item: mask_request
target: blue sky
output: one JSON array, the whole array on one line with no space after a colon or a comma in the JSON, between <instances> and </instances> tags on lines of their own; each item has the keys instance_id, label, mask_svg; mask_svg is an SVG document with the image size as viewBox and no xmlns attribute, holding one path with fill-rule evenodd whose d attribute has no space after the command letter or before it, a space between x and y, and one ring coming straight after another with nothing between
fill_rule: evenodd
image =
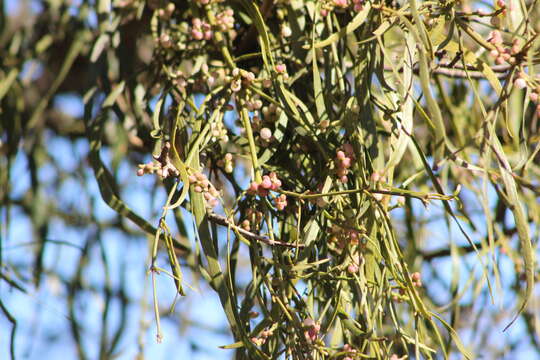
<instances>
[{"instance_id":1,"label":"blue sky","mask_svg":"<svg viewBox=\"0 0 540 360\"><path fill-rule=\"evenodd\" d=\"M49 240L64 242L71 245L48 246L45 256L45 268L55 272L60 276L47 276L39 291L27 285L28 295L9 288L5 282L0 282L0 295L8 308L17 319L19 326L16 344L19 357L30 359L56 358L71 359L78 358L69 332L68 313L66 306L67 291L60 281L72 277L83 245L89 237L96 237L96 229L84 226L80 228L68 227L58 218L50 216ZM140 302L129 306L126 332L121 343L118 359L133 359L138 350L136 341L141 320L145 321L147 328L143 335L146 357L153 359L204 359L228 358L231 351L218 349L218 346L232 343L232 338L226 334L228 327L217 295L201 282L198 286L193 279L188 277L187 281L197 290L188 290L188 296L177 301L175 316L181 315L186 318L178 323L181 327L190 320L200 322L200 326L192 326L187 333L180 332L176 324L166 318L162 319L164 341L159 345L155 340L155 324L150 310L141 319ZM151 308L151 282L146 273L148 266L147 238L130 236L117 231L106 230L100 235L102 252L107 255L113 289L123 283L128 297L139 300L145 298ZM85 177L87 186L83 188L78 181L66 181L59 192L54 192L55 171L52 165L43 167L39 174L40 181L50 185L51 192L44 192L41 196L59 198L63 206L85 209L95 208L99 220L103 221L115 218L115 213L102 201L90 168L77 175ZM23 269L22 277L31 277L33 235L28 218L15 209L11 213L11 222L9 228L2 226L2 250L5 264L14 264ZM161 189L154 199L149 195L155 181L151 176L135 177L135 169L126 162L120 166L119 181L126 186L123 195L127 204L155 224L166 195ZM103 299L98 294L89 294L80 302L77 313L89 327L84 334L91 359L97 357ZM72 143L48 134L49 153L64 171L75 172L80 164L85 162L89 144L83 140ZM425 249L445 247L451 241L464 246L467 242L459 233L456 226L452 225L449 233L443 219L429 223L430 240ZM12 165L11 174L13 188L10 197L19 198L28 191L30 184L26 158L20 152ZM103 264L100 253L100 246L93 246L91 262L83 276L89 286L99 286L103 281ZM64 94L54 99L54 103L73 116L82 115L82 100L76 95ZM169 307L175 299L174 288L171 279L162 274L158 279L159 297L163 308ZM501 329L490 329L495 343L500 335L518 341L524 338L524 324L520 319L504 336ZM436 260L435 269L446 284L450 283L455 270L450 258ZM8 333L10 326L6 319L0 315L0 354L7 354L9 345ZM418 204L415 209L418 217L437 217L442 213L440 204L433 204L427 210ZM502 298L496 297L493 307L513 308L517 300L506 290ZM511 284L512 265L510 261L501 259L502 284ZM526 340L515 354L515 358L532 359L537 357ZM472 268L478 262L474 254L469 254L462 260ZM120 319L118 304L112 304L111 319ZM17 0L9 0L5 3L9 13L16 10ZM467 343L476 335L463 330L463 341ZM468 277L466 270L460 272L460 285L464 285ZM426 282L430 279L430 267L424 266ZM110 153L103 151L104 162L110 163ZM467 301L475 297L471 290L463 299ZM482 215L477 215L478 224L482 224ZM486 234L481 233L474 234L476 239ZM485 299L475 299L483 304ZM4 220L6 210L2 209ZM397 211L396 220L401 217ZM123 272L127 278L120 277Z\"/></svg>"}]
</instances>

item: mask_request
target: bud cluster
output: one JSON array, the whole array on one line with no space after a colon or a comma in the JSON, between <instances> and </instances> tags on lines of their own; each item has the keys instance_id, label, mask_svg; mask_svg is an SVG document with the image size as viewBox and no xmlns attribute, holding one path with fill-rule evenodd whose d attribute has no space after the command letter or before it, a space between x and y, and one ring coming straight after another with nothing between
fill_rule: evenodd
<instances>
[{"instance_id":1,"label":"bud cluster","mask_svg":"<svg viewBox=\"0 0 540 360\"><path fill-rule=\"evenodd\" d=\"M163 179L169 177L177 177L179 173L175 166L171 163L169 155L171 146L170 142L166 142L159 156L153 155L154 160L148 163L138 165L137 175L142 176L145 174L152 174L156 173L159 177Z\"/></svg>"},{"instance_id":2,"label":"bud cluster","mask_svg":"<svg viewBox=\"0 0 540 360\"><path fill-rule=\"evenodd\" d=\"M266 329L268 330L263 330L259 335L258 337L252 337L251 340L255 345L260 346L261 346L266 343L267 338L273 335L273 330L271 329Z\"/></svg>"},{"instance_id":3,"label":"bud cluster","mask_svg":"<svg viewBox=\"0 0 540 360\"><path fill-rule=\"evenodd\" d=\"M363 239L359 230L353 229L347 229L337 225L333 224L330 230L330 242L336 244L339 249L343 249L349 246L361 245L361 249L366 246L366 242L364 238Z\"/></svg>"},{"instance_id":4,"label":"bud cluster","mask_svg":"<svg viewBox=\"0 0 540 360\"><path fill-rule=\"evenodd\" d=\"M255 80L255 76L252 72L237 68L232 70L232 77L230 89L234 92L239 92L242 88L246 88Z\"/></svg>"},{"instance_id":5,"label":"bud cluster","mask_svg":"<svg viewBox=\"0 0 540 360\"><path fill-rule=\"evenodd\" d=\"M224 32L231 30L234 28L234 11L229 8L221 12L216 15L216 25L219 30L219 31Z\"/></svg>"},{"instance_id":6,"label":"bud cluster","mask_svg":"<svg viewBox=\"0 0 540 360\"><path fill-rule=\"evenodd\" d=\"M267 106L263 106L261 110L262 114L263 115L265 120L269 121L270 120L275 120L280 113L281 113L281 109L276 106L278 105L272 104L271 104Z\"/></svg>"},{"instance_id":7,"label":"bud cluster","mask_svg":"<svg viewBox=\"0 0 540 360\"><path fill-rule=\"evenodd\" d=\"M223 159L218 160L218 166L219 166L223 168L225 172L229 174L233 172L234 166L233 158L232 154L228 153L226 153Z\"/></svg>"},{"instance_id":8,"label":"bud cluster","mask_svg":"<svg viewBox=\"0 0 540 360\"><path fill-rule=\"evenodd\" d=\"M309 343L313 343L316 341L321 328L320 324L314 320L310 318L306 318L303 323L305 331L304 330L304 335L306 339Z\"/></svg>"},{"instance_id":9,"label":"bud cluster","mask_svg":"<svg viewBox=\"0 0 540 360\"><path fill-rule=\"evenodd\" d=\"M253 226L255 230L259 230L260 228L260 224L262 223L263 219L263 213L259 211L252 208L248 208L246 211L246 219L242 221L241 226L244 230L251 231Z\"/></svg>"},{"instance_id":10,"label":"bud cluster","mask_svg":"<svg viewBox=\"0 0 540 360\"><path fill-rule=\"evenodd\" d=\"M213 142L217 141L228 142L229 139L227 129L224 125L222 121L215 121L210 125L211 141Z\"/></svg>"},{"instance_id":11,"label":"bud cluster","mask_svg":"<svg viewBox=\"0 0 540 360\"><path fill-rule=\"evenodd\" d=\"M386 182L386 178L382 173L378 171L374 171L371 176L370 178L371 180L374 184L375 188L379 188L381 183L382 183ZM384 200L384 195L381 193L372 193L373 196L375 200L380 201Z\"/></svg>"},{"instance_id":12,"label":"bud cluster","mask_svg":"<svg viewBox=\"0 0 540 360\"><path fill-rule=\"evenodd\" d=\"M185 91L185 89L188 84L188 82L187 78L182 71L178 70L174 71L173 71L169 74L172 82L180 91Z\"/></svg>"},{"instance_id":13,"label":"bud cluster","mask_svg":"<svg viewBox=\"0 0 540 360\"><path fill-rule=\"evenodd\" d=\"M192 24L191 35L194 40L209 40L212 38L213 34L211 29L211 25L205 22L199 18L195 18L192 20Z\"/></svg>"}]
</instances>

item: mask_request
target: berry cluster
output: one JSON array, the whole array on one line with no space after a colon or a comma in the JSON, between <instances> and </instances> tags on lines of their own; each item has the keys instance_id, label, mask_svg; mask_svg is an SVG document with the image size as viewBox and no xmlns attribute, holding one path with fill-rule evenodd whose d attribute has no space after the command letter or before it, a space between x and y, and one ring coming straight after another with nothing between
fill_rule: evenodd
<instances>
[{"instance_id":1,"label":"berry cluster","mask_svg":"<svg viewBox=\"0 0 540 360\"><path fill-rule=\"evenodd\" d=\"M282 183L278 178L275 172L272 172L268 175L263 175L261 183L253 182L251 183L247 191L248 194L253 195L258 195L262 197L268 196L269 192L277 190L281 187Z\"/></svg>"},{"instance_id":2,"label":"berry cluster","mask_svg":"<svg viewBox=\"0 0 540 360\"><path fill-rule=\"evenodd\" d=\"M421 274L418 272L414 272L411 276L411 280L414 286L418 287L422 287L422 285Z\"/></svg>"},{"instance_id":3,"label":"berry cluster","mask_svg":"<svg viewBox=\"0 0 540 360\"><path fill-rule=\"evenodd\" d=\"M174 44L171 37L167 32L162 32L158 39L158 43L162 48L166 49L170 49Z\"/></svg>"},{"instance_id":4,"label":"berry cluster","mask_svg":"<svg viewBox=\"0 0 540 360\"><path fill-rule=\"evenodd\" d=\"M353 6L353 10L357 12L362 10L363 6L364 0L327 0L322 6L320 13L322 17L328 16L329 12L337 9L342 10L347 9L351 5Z\"/></svg>"},{"instance_id":5,"label":"berry cluster","mask_svg":"<svg viewBox=\"0 0 540 360\"><path fill-rule=\"evenodd\" d=\"M514 39L512 43L512 48L504 47L502 35L499 30L494 30L489 33L488 42L494 45L495 49L490 51L490 55L495 59L495 63L499 65L503 64L506 62L510 64L516 64L516 56L521 50L519 43L519 39Z\"/></svg>"},{"instance_id":6,"label":"berry cluster","mask_svg":"<svg viewBox=\"0 0 540 360\"><path fill-rule=\"evenodd\" d=\"M281 195L275 198L276 206L276 207L278 210L283 211L287 205L287 200L286 195L282 194Z\"/></svg>"},{"instance_id":7,"label":"berry cluster","mask_svg":"<svg viewBox=\"0 0 540 360\"><path fill-rule=\"evenodd\" d=\"M359 271L361 262L364 260L358 252L354 252L356 253L352 254L352 259L348 266L347 267L347 271L351 274L356 273Z\"/></svg>"},{"instance_id":8,"label":"berry cluster","mask_svg":"<svg viewBox=\"0 0 540 360\"><path fill-rule=\"evenodd\" d=\"M540 86L539 86L532 90L532 91L529 96L531 101L536 105L536 113L539 118L540 116Z\"/></svg>"},{"instance_id":9,"label":"berry cluster","mask_svg":"<svg viewBox=\"0 0 540 360\"><path fill-rule=\"evenodd\" d=\"M352 0L353 6L354 11L358 12L362 10L363 8L364 0Z\"/></svg>"},{"instance_id":10,"label":"berry cluster","mask_svg":"<svg viewBox=\"0 0 540 360\"><path fill-rule=\"evenodd\" d=\"M276 191L281 187L282 183L278 178L275 172L272 172L268 175L263 175L261 183L252 182L246 192L250 195L258 195L262 197L268 196L271 191ZM281 194L275 198L275 205L278 210L283 211L288 204L286 194Z\"/></svg>"},{"instance_id":11,"label":"berry cluster","mask_svg":"<svg viewBox=\"0 0 540 360\"><path fill-rule=\"evenodd\" d=\"M351 345L347 344L345 344L342 351L347 352L347 355L352 355L352 358L351 356L347 356L342 359L344 360L353 360L354 357L355 359L355 354L357 354L357 349L354 349Z\"/></svg>"},{"instance_id":12,"label":"berry cluster","mask_svg":"<svg viewBox=\"0 0 540 360\"><path fill-rule=\"evenodd\" d=\"M347 183L348 179L347 175L354 159L354 153L351 145L346 143L343 147L343 150L338 150L336 153L335 163L336 169L336 173L339 178L339 181L343 183Z\"/></svg>"},{"instance_id":13,"label":"berry cluster","mask_svg":"<svg viewBox=\"0 0 540 360\"><path fill-rule=\"evenodd\" d=\"M171 17L175 9L175 4L171 2L172 3L169 3L164 7L158 9L157 12L158 16L163 20L169 20Z\"/></svg>"},{"instance_id":14,"label":"berry cluster","mask_svg":"<svg viewBox=\"0 0 540 360\"><path fill-rule=\"evenodd\" d=\"M207 207L212 208L219 204L218 198L220 194L219 192L208 179L206 175L201 172L197 172L189 176L189 181L192 186L194 186L194 191L202 194L207 203Z\"/></svg>"}]
</instances>

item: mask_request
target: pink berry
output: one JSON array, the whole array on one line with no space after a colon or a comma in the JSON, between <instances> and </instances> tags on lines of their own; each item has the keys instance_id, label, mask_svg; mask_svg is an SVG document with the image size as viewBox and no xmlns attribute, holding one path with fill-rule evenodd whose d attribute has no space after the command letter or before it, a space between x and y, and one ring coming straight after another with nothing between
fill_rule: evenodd
<instances>
[{"instance_id":1,"label":"pink berry","mask_svg":"<svg viewBox=\"0 0 540 360\"><path fill-rule=\"evenodd\" d=\"M286 72L286 68L285 64L279 64L275 66L275 70L279 73L284 73Z\"/></svg>"},{"instance_id":2,"label":"pink berry","mask_svg":"<svg viewBox=\"0 0 540 360\"><path fill-rule=\"evenodd\" d=\"M358 272L359 268L356 264L352 263L348 265L347 270L350 274L354 273Z\"/></svg>"},{"instance_id":3,"label":"pink berry","mask_svg":"<svg viewBox=\"0 0 540 360\"><path fill-rule=\"evenodd\" d=\"M254 193L258 191L259 185L259 184L255 182L251 182L250 187L249 186L248 191L254 192Z\"/></svg>"},{"instance_id":4,"label":"pink berry","mask_svg":"<svg viewBox=\"0 0 540 360\"><path fill-rule=\"evenodd\" d=\"M342 146L344 151L347 156L353 158L354 156L354 150L352 145L348 143L347 143Z\"/></svg>"},{"instance_id":5,"label":"pink berry","mask_svg":"<svg viewBox=\"0 0 540 360\"><path fill-rule=\"evenodd\" d=\"M272 187L272 183L269 177L265 175L260 185L265 189L270 189Z\"/></svg>"},{"instance_id":6,"label":"pink berry","mask_svg":"<svg viewBox=\"0 0 540 360\"><path fill-rule=\"evenodd\" d=\"M351 165L351 159L347 157L346 157L341 160L341 165L346 168L349 168Z\"/></svg>"}]
</instances>

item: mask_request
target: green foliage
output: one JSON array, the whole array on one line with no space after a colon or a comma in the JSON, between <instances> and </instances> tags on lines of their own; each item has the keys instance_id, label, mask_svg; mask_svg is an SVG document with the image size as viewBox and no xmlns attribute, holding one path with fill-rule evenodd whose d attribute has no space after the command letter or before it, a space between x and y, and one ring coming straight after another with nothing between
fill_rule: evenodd
<instances>
[{"instance_id":1,"label":"green foliage","mask_svg":"<svg viewBox=\"0 0 540 360\"><path fill-rule=\"evenodd\" d=\"M163 335L160 328L160 299L155 277L170 275L179 296L191 296L182 274L206 280L219 297L236 342L223 348L235 350L237 359L272 359L449 358L453 353L472 360L485 350L480 344L464 344L457 333L469 327L467 312L480 301L498 303L504 289L519 295L506 315L489 323L500 330L521 316L535 345L538 341L537 313L530 305L538 272L535 256L540 220L539 156L540 78L536 76L540 27L537 2L499 1L491 8L479 2L353 1L215 1L150 1L128 0L85 2L74 10L64 1L43 1L44 12L29 25L3 13L1 47L0 90L2 129L4 208L26 207L38 232L48 225L34 213L41 189L37 175L29 195L22 200L11 199L9 170L17 153L22 150L33 160L28 170L37 173L47 146L42 137L45 129L63 137L88 139L89 160L104 201L124 219L129 219L148 235L158 341ZM127 206L116 173L122 159L128 159L135 173L143 156L152 154L153 160L138 167L138 175L158 177L154 187L166 189L168 196L156 221L142 217ZM84 99L85 109L81 119L59 113L52 101L57 94L76 93ZM41 238L34 254L37 285L42 274L39 265L46 243ZM437 260L448 257L453 261L451 274L437 274ZM196 239L187 240L192 221L183 215L187 209L197 230ZM103 163L102 148L113 150L112 164ZM502 283L500 271L511 272L512 287ZM158 266L161 252L166 252L170 270ZM44 74L32 81L32 67L38 63ZM433 225L447 229L435 235ZM88 20L90 14L96 15L97 23Z\"/></svg>"}]
</instances>

